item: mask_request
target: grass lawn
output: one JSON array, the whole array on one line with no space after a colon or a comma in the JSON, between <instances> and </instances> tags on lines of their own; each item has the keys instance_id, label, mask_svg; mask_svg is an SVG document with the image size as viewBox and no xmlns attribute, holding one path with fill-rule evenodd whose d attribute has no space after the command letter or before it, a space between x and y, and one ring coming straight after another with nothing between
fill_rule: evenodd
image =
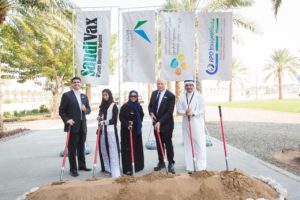
<instances>
[{"instance_id":1,"label":"grass lawn","mask_svg":"<svg viewBox=\"0 0 300 200\"><path fill-rule=\"evenodd\" d=\"M249 108L268 110L277 111L291 112L300 113L300 99L289 99L287 100L267 100L247 101L230 102L214 103L208 103L208 105L212 106L216 106L220 105L226 107L230 107Z\"/></svg>"}]
</instances>

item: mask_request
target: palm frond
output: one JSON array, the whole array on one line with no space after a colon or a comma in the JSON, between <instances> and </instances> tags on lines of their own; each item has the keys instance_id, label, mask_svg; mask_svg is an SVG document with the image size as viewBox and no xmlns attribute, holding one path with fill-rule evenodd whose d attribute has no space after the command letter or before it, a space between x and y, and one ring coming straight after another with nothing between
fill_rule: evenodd
<instances>
[{"instance_id":1,"label":"palm frond","mask_svg":"<svg viewBox=\"0 0 300 200\"><path fill-rule=\"evenodd\" d=\"M204 7L203 11L205 12L209 12L219 10L223 10L235 8L244 7L248 7L253 5L254 1L252 0L215 0L213 1L209 1L209 3Z\"/></svg>"},{"instance_id":2,"label":"palm frond","mask_svg":"<svg viewBox=\"0 0 300 200\"><path fill-rule=\"evenodd\" d=\"M282 2L281 0L272 0L274 14L275 18L277 18L278 12Z\"/></svg>"},{"instance_id":3,"label":"palm frond","mask_svg":"<svg viewBox=\"0 0 300 200\"><path fill-rule=\"evenodd\" d=\"M258 34L262 33L262 30L261 32L260 28L257 23L252 20L248 19L244 17L240 14L236 12L234 13L233 14L233 25L234 23L237 27L241 27L245 29Z\"/></svg>"}]
</instances>

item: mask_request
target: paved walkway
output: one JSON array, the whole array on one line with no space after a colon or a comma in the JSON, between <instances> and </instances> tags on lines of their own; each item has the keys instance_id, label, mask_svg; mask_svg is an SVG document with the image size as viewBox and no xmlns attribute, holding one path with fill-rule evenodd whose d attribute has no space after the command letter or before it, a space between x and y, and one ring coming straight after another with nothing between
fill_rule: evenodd
<instances>
[{"instance_id":1,"label":"paved walkway","mask_svg":"<svg viewBox=\"0 0 300 200\"><path fill-rule=\"evenodd\" d=\"M62 124L60 120L48 120L44 121L27 122L26 126L36 130L31 132L4 142L0 142L0 164L1 168L0 173L0 199L6 200L15 199L20 195L34 187L43 185L53 181L58 181L59 177L62 157L59 157L59 153L63 148L66 134L62 132ZM237 168L251 175L260 175L271 178L275 180L288 190L288 198L293 200L300 199L300 177L278 168L239 150L230 146L228 147L229 163L230 169ZM225 170L225 164L222 143L216 139L212 139L214 145L208 148L208 170ZM178 120L176 124L173 140L174 144L176 165L175 166L176 172L184 172L184 165L183 144L181 134L181 124ZM157 155L155 151L145 149L145 169L136 175L141 175L152 171L157 162ZM88 127L88 134L87 141L92 148L92 152L94 151L96 126L96 111L89 116ZM241 117L241 109L236 110L234 109L223 108L223 114L224 120L229 120L236 112L240 113L237 118L240 119L244 116L244 120L252 120L248 110L246 115ZM209 121L218 121L218 111L216 107L208 107L206 118ZM144 142L147 140L150 129L150 122L148 117L143 124ZM268 114L257 110L253 112L253 120L262 120L256 117ZM80 172L79 179L91 178L91 172ZM86 157L88 166L91 167L93 160L93 153ZM66 167L65 179L75 179L68 174L68 163ZM279 119L282 113L272 112L272 116ZM294 116L294 121L299 120L298 116ZM103 176L99 172L97 176ZM288 119L288 116L282 119Z\"/></svg>"},{"instance_id":2,"label":"paved walkway","mask_svg":"<svg viewBox=\"0 0 300 200\"><path fill-rule=\"evenodd\" d=\"M269 123L267 122L274 123L284 123L295 124L295 123L299 124L300 122L300 114L296 113L286 112L280 112L264 110L254 109L244 109L238 108L222 107L222 112L223 120L226 121L230 121L241 122L239 121L248 122L254 122ZM219 112L218 107L208 106L206 108L206 120L209 121L219 121Z\"/></svg>"}]
</instances>

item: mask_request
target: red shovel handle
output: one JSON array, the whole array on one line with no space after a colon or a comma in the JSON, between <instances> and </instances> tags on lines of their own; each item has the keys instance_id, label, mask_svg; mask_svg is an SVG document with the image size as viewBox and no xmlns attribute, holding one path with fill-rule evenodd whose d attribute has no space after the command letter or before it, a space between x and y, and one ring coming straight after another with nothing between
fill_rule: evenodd
<instances>
[{"instance_id":1,"label":"red shovel handle","mask_svg":"<svg viewBox=\"0 0 300 200\"><path fill-rule=\"evenodd\" d=\"M132 128L129 129L130 135L130 144L131 156L131 160L133 164L134 162L134 156L133 141L132 132Z\"/></svg>"},{"instance_id":2,"label":"red shovel handle","mask_svg":"<svg viewBox=\"0 0 300 200\"><path fill-rule=\"evenodd\" d=\"M94 166L97 162L98 154L99 144L101 132L101 126L99 126L97 132L97 137L95 150L94 159Z\"/></svg>"},{"instance_id":3,"label":"red shovel handle","mask_svg":"<svg viewBox=\"0 0 300 200\"><path fill-rule=\"evenodd\" d=\"M225 157L227 157L227 153L226 142L224 130L222 116L221 106L218 106L219 110L220 120L221 129L222 133L223 146L224 148Z\"/></svg>"},{"instance_id":4,"label":"red shovel handle","mask_svg":"<svg viewBox=\"0 0 300 200\"><path fill-rule=\"evenodd\" d=\"M69 125L68 128L67 136L64 150L64 155L62 163L62 166L64 169L66 158L67 153L68 145L70 134L71 125Z\"/></svg>"},{"instance_id":5,"label":"red shovel handle","mask_svg":"<svg viewBox=\"0 0 300 200\"><path fill-rule=\"evenodd\" d=\"M156 132L157 136L161 151L162 157L163 161L165 156L164 154L164 151L161 140L160 135L159 129L157 127Z\"/></svg>"},{"instance_id":6,"label":"red shovel handle","mask_svg":"<svg viewBox=\"0 0 300 200\"><path fill-rule=\"evenodd\" d=\"M195 157L194 146L192 134L192 129L191 125L190 116L188 119L189 125L189 129L190 139L192 150L192 156L194 160Z\"/></svg>"}]
</instances>

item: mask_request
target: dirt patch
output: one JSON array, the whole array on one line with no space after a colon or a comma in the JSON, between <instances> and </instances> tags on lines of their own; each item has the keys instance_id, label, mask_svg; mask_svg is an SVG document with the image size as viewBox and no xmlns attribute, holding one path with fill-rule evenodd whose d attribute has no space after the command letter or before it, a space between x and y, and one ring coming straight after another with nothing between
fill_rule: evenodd
<instances>
[{"instance_id":1,"label":"dirt patch","mask_svg":"<svg viewBox=\"0 0 300 200\"><path fill-rule=\"evenodd\" d=\"M7 131L0 131L0 141L6 141L8 138L22 134L26 133L31 129L23 128L18 128L16 129L15 129Z\"/></svg>"},{"instance_id":2,"label":"dirt patch","mask_svg":"<svg viewBox=\"0 0 300 200\"><path fill-rule=\"evenodd\" d=\"M75 199L81 199L90 200L94 199L121 200L151 200L155 199L164 200L178 199L195 200L224 200L255 198L276 199L279 195L272 187L261 181L242 172L236 170L227 172L212 172L206 171L193 173L192 175L186 174L168 175L161 173L152 173L139 177L124 176L117 179L105 178L93 181L81 180L68 181L61 185L53 184L44 186L35 192L29 195L25 200L39 200L62 199L66 200Z\"/></svg>"},{"instance_id":3,"label":"dirt patch","mask_svg":"<svg viewBox=\"0 0 300 200\"><path fill-rule=\"evenodd\" d=\"M288 165L298 170L300 170L300 151L298 150L283 150L280 152L274 152L272 155L275 159L281 163Z\"/></svg>"},{"instance_id":4,"label":"dirt patch","mask_svg":"<svg viewBox=\"0 0 300 200\"><path fill-rule=\"evenodd\" d=\"M144 181L152 182L157 180L171 178L173 178L177 175L173 174L169 174L171 173L167 174L162 172L154 172L150 173L140 177L138 177L139 180Z\"/></svg>"}]
</instances>

